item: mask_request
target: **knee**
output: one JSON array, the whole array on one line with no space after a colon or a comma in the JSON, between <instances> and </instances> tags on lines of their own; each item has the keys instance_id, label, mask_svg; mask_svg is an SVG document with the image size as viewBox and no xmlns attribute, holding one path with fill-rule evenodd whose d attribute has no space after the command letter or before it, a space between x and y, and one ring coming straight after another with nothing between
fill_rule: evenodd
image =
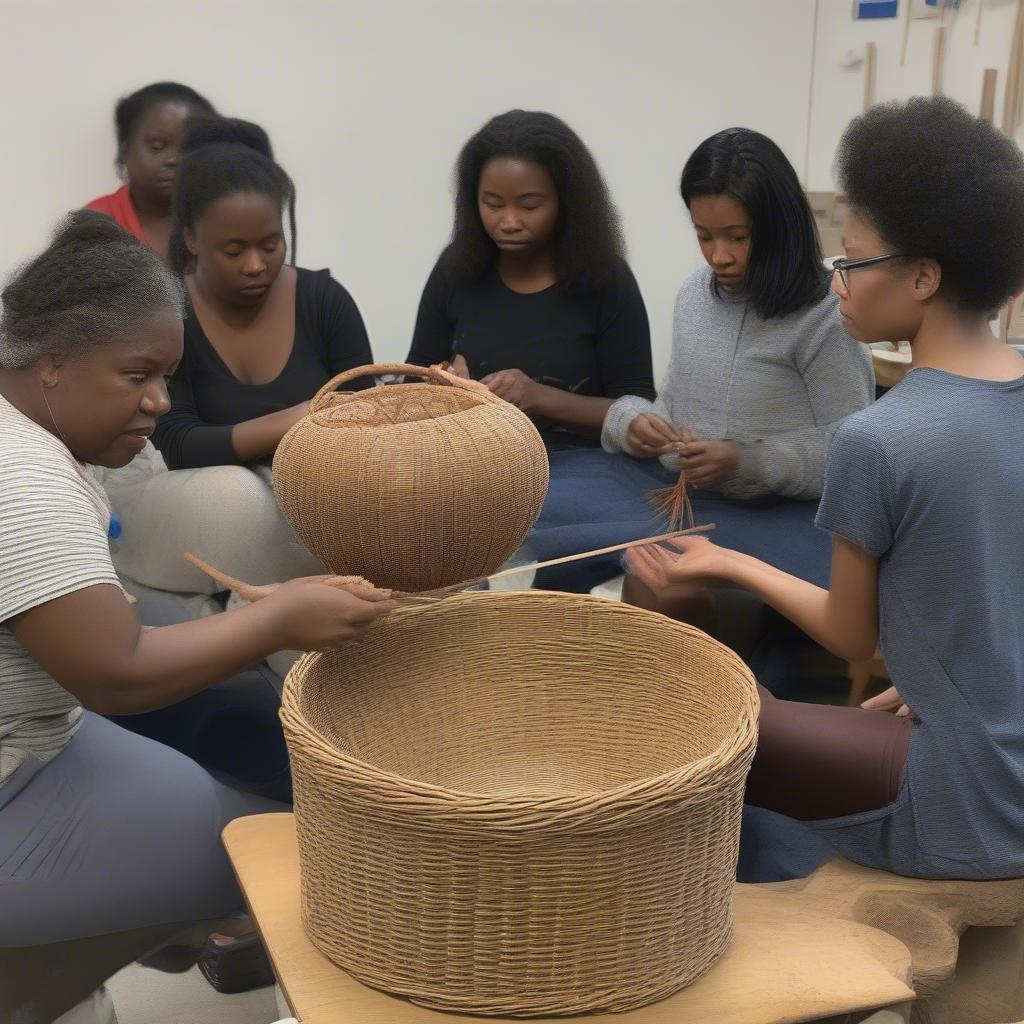
<instances>
[{"instance_id":1,"label":"knee","mask_svg":"<svg viewBox=\"0 0 1024 1024\"><path fill-rule=\"evenodd\" d=\"M198 509L215 509L218 515L227 518L238 519L239 524L244 523L248 533L250 520L264 516L280 519L281 514L272 488L254 472L242 466L213 466L194 471L180 471L194 474L185 483L185 492Z\"/></svg>"}]
</instances>

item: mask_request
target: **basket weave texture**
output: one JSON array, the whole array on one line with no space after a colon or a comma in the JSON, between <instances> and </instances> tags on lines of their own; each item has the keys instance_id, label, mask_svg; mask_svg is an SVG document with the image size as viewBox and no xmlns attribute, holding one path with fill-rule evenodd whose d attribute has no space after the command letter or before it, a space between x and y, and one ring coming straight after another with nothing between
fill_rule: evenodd
<instances>
[{"instance_id":1,"label":"basket weave texture","mask_svg":"<svg viewBox=\"0 0 1024 1024\"><path fill-rule=\"evenodd\" d=\"M389 364L357 368L333 378L311 402L309 414L292 427L279 444L273 463L274 488L285 517L305 546L337 575L360 575L380 586L405 591L426 591L491 574L517 550L539 514L548 485L548 464L543 442L528 416L478 383L440 374L437 370ZM431 376L434 382L378 387L354 393L334 393L334 388L354 377L403 369Z\"/></svg>"},{"instance_id":2,"label":"basket weave texture","mask_svg":"<svg viewBox=\"0 0 1024 1024\"><path fill-rule=\"evenodd\" d=\"M527 1016L628 1010L667 996L702 975L728 946L743 789L755 745L758 701L754 679L737 656L698 630L639 609L591 597L535 592L462 594L435 605L403 608L344 650L304 656L287 676L282 713L293 769L304 926L315 946L357 979L431 1007L475 1013Z\"/></svg>"}]
</instances>

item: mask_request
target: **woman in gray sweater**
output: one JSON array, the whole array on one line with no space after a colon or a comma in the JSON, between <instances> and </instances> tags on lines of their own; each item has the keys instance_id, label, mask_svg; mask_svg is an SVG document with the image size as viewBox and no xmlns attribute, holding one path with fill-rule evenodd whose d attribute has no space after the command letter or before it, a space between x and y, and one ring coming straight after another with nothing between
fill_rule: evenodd
<instances>
[{"instance_id":1,"label":"woman in gray sweater","mask_svg":"<svg viewBox=\"0 0 1024 1024\"><path fill-rule=\"evenodd\" d=\"M871 403L873 376L868 352L846 333L823 261L813 216L795 172L778 146L760 133L733 127L704 140L685 164L680 189L707 264L683 285L676 300L672 357L656 402L628 395L612 404L603 423L602 442L606 452L552 457L550 494L532 539L540 558L638 538L665 526L649 507L648 491L674 485L683 471L698 520L717 523L716 537L818 583L827 581L828 541L813 525L827 445L839 421ZM545 585L581 591L618 571L617 561L589 560L583 570L540 581ZM654 598L636 580L628 580L626 598L645 604Z\"/></svg>"},{"instance_id":2,"label":"woman in gray sweater","mask_svg":"<svg viewBox=\"0 0 1024 1024\"><path fill-rule=\"evenodd\" d=\"M611 406L603 425L602 442L608 451L622 451L639 458L659 457L666 469L686 471L689 486L744 500L775 495L807 501L821 496L825 450L839 421L870 403L874 380L867 350L848 335L838 313L838 297L830 292L811 212L793 169L775 143L754 131L730 128L704 141L689 159L682 174L681 191L707 264L681 287L675 304L672 357L656 403L628 395Z\"/></svg>"}]
</instances>

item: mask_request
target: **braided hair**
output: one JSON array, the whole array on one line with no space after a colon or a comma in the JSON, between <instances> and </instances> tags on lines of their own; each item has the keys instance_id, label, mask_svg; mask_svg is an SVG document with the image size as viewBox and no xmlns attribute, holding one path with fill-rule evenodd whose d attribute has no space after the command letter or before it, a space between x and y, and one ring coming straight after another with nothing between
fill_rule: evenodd
<instances>
[{"instance_id":1,"label":"braided hair","mask_svg":"<svg viewBox=\"0 0 1024 1024\"><path fill-rule=\"evenodd\" d=\"M259 126L247 121L211 115L197 115L189 120L182 159L176 171L171 208L172 221L169 249L170 266L182 275L191 260L183 238L185 229L193 230L207 205L227 195L248 191L264 194L288 210L291 241L290 261L294 266L296 250L295 186L290 177L274 160L268 134Z\"/></svg>"}]
</instances>

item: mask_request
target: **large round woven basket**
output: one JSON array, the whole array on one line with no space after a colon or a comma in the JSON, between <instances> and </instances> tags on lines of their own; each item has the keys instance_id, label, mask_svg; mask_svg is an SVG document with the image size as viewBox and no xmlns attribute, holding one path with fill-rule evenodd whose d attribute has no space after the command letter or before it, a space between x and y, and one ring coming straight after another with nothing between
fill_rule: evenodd
<instances>
[{"instance_id":1,"label":"large round woven basket","mask_svg":"<svg viewBox=\"0 0 1024 1024\"><path fill-rule=\"evenodd\" d=\"M548 466L544 444L528 417L477 382L462 380L439 369L386 364L356 368L334 378L311 400L309 414L292 427L278 446L273 463L274 488L285 517L307 548L338 575L361 575L379 586L406 591L424 591L491 574L514 553L537 518L547 490ZM356 377L391 371L417 373L431 382L379 387L352 393L336 393L335 388Z\"/></svg>"},{"instance_id":2,"label":"large round woven basket","mask_svg":"<svg viewBox=\"0 0 1024 1024\"><path fill-rule=\"evenodd\" d=\"M443 1010L522 1016L628 1010L667 996L707 971L728 945L744 782L755 747L758 700L753 676L736 655L699 631L650 612L597 598L535 592L465 593L433 605L402 608L344 650L304 656L287 678L282 713L292 764L301 868L302 918L310 938L323 953L362 982Z\"/></svg>"}]
</instances>

